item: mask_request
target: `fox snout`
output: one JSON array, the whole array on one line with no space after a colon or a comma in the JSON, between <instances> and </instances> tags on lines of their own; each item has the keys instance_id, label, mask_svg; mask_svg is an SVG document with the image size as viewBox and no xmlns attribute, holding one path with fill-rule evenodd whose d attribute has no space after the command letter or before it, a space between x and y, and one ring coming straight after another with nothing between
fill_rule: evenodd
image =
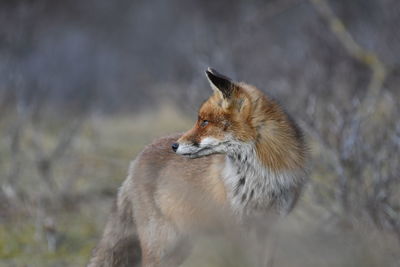
<instances>
[{"instance_id":1,"label":"fox snout","mask_svg":"<svg viewBox=\"0 0 400 267\"><path fill-rule=\"evenodd\" d=\"M172 144L171 147L174 152L179 155L186 156L191 158L195 158L217 153L223 153L227 151L225 146L227 142L224 142L211 137L205 137L200 142L184 140L184 141L179 140Z\"/></svg>"},{"instance_id":2,"label":"fox snout","mask_svg":"<svg viewBox=\"0 0 400 267\"><path fill-rule=\"evenodd\" d=\"M171 147L174 152L177 152L180 146L181 145L177 142L176 142L172 144ZM195 142L190 142L192 143L185 144L183 145L192 146L199 148L199 143Z\"/></svg>"},{"instance_id":3,"label":"fox snout","mask_svg":"<svg viewBox=\"0 0 400 267\"><path fill-rule=\"evenodd\" d=\"M184 155L187 156L194 153L198 152L199 148L199 144L195 142L187 141L188 140L184 141L178 140L172 144L171 147L174 152L180 155Z\"/></svg>"}]
</instances>

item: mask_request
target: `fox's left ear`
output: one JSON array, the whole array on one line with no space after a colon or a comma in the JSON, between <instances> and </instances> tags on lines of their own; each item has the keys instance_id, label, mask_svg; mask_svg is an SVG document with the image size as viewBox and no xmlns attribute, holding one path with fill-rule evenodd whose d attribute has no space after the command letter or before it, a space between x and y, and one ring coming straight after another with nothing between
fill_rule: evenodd
<instances>
[{"instance_id":1,"label":"fox's left ear","mask_svg":"<svg viewBox=\"0 0 400 267\"><path fill-rule=\"evenodd\" d=\"M229 78L219 73L213 69L212 68L208 68L205 72L210 84L214 91L220 92L225 99L229 99L230 98L235 87L233 81Z\"/></svg>"}]
</instances>

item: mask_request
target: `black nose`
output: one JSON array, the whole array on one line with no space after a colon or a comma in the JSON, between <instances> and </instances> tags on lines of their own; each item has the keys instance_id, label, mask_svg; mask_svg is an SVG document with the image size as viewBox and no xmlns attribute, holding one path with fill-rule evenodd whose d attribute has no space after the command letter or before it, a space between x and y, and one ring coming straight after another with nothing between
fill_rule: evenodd
<instances>
[{"instance_id":1,"label":"black nose","mask_svg":"<svg viewBox=\"0 0 400 267\"><path fill-rule=\"evenodd\" d=\"M176 152L179 146L179 144L177 143L173 143L172 146L173 151Z\"/></svg>"}]
</instances>

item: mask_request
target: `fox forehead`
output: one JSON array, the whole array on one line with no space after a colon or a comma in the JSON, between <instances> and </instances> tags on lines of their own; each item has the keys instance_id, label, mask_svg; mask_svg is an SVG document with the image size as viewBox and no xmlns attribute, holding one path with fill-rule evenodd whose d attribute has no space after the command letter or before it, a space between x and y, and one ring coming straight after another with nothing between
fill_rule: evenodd
<instances>
[{"instance_id":1,"label":"fox forehead","mask_svg":"<svg viewBox=\"0 0 400 267\"><path fill-rule=\"evenodd\" d=\"M205 102L200 109L198 113L199 119L217 123L228 119L228 114L220 108L206 102Z\"/></svg>"},{"instance_id":2,"label":"fox forehead","mask_svg":"<svg viewBox=\"0 0 400 267\"><path fill-rule=\"evenodd\" d=\"M221 104L222 100L217 97L216 95L213 95L210 97L205 101L203 103L200 107L198 114L200 119L212 121L213 120L218 120L225 119L227 115L226 111L222 108Z\"/></svg>"},{"instance_id":3,"label":"fox forehead","mask_svg":"<svg viewBox=\"0 0 400 267\"><path fill-rule=\"evenodd\" d=\"M237 91L230 97L228 105L223 103L227 101L217 94L214 94L201 105L198 114L199 120L197 125L199 126L202 120L206 120L210 122L208 129L205 134L210 134L208 135L217 134L219 136L223 135L222 132L229 132L241 141L248 141L252 139L256 136L255 130L250 119L251 117L249 113L252 103L248 100L244 102L244 98L249 99L249 97L241 88L237 88ZM200 132L202 129L197 128Z\"/></svg>"}]
</instances>

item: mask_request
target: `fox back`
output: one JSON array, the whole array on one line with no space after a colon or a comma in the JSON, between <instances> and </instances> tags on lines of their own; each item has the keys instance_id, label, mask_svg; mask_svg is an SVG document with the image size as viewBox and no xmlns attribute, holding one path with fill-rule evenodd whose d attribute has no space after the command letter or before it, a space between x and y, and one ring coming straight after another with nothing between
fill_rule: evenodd
<instances>
[{"instance_id":1,"label":"fox back","mask_svg":"<svg viewBox=\"0 0 400 267\"><path fill-rule=\"evenodd\" d=\"M224 223L243 225L252 218L272 212L278 214L290 212L296 202L306 178L306 162L307 150L301 131L290 117L276 102L256 88L247 84L235 82L211 69L207 69L206 75L214 92L212 96L201 105L195 125L188 132L160 139L145 148L132 164L127 178L118 194L117 207L89 266L124 266L112 262L125 262L117 258L125 253L110 253L121 240L121 236L135 238L138 242L143 266L177 266L184 260L190 249L190 242L195 232L214 228ZM119 233L110 237L108 233L117 229ZM107 260L105 255L113 255L114 260Z\"/></svg>"}]
</instances>

